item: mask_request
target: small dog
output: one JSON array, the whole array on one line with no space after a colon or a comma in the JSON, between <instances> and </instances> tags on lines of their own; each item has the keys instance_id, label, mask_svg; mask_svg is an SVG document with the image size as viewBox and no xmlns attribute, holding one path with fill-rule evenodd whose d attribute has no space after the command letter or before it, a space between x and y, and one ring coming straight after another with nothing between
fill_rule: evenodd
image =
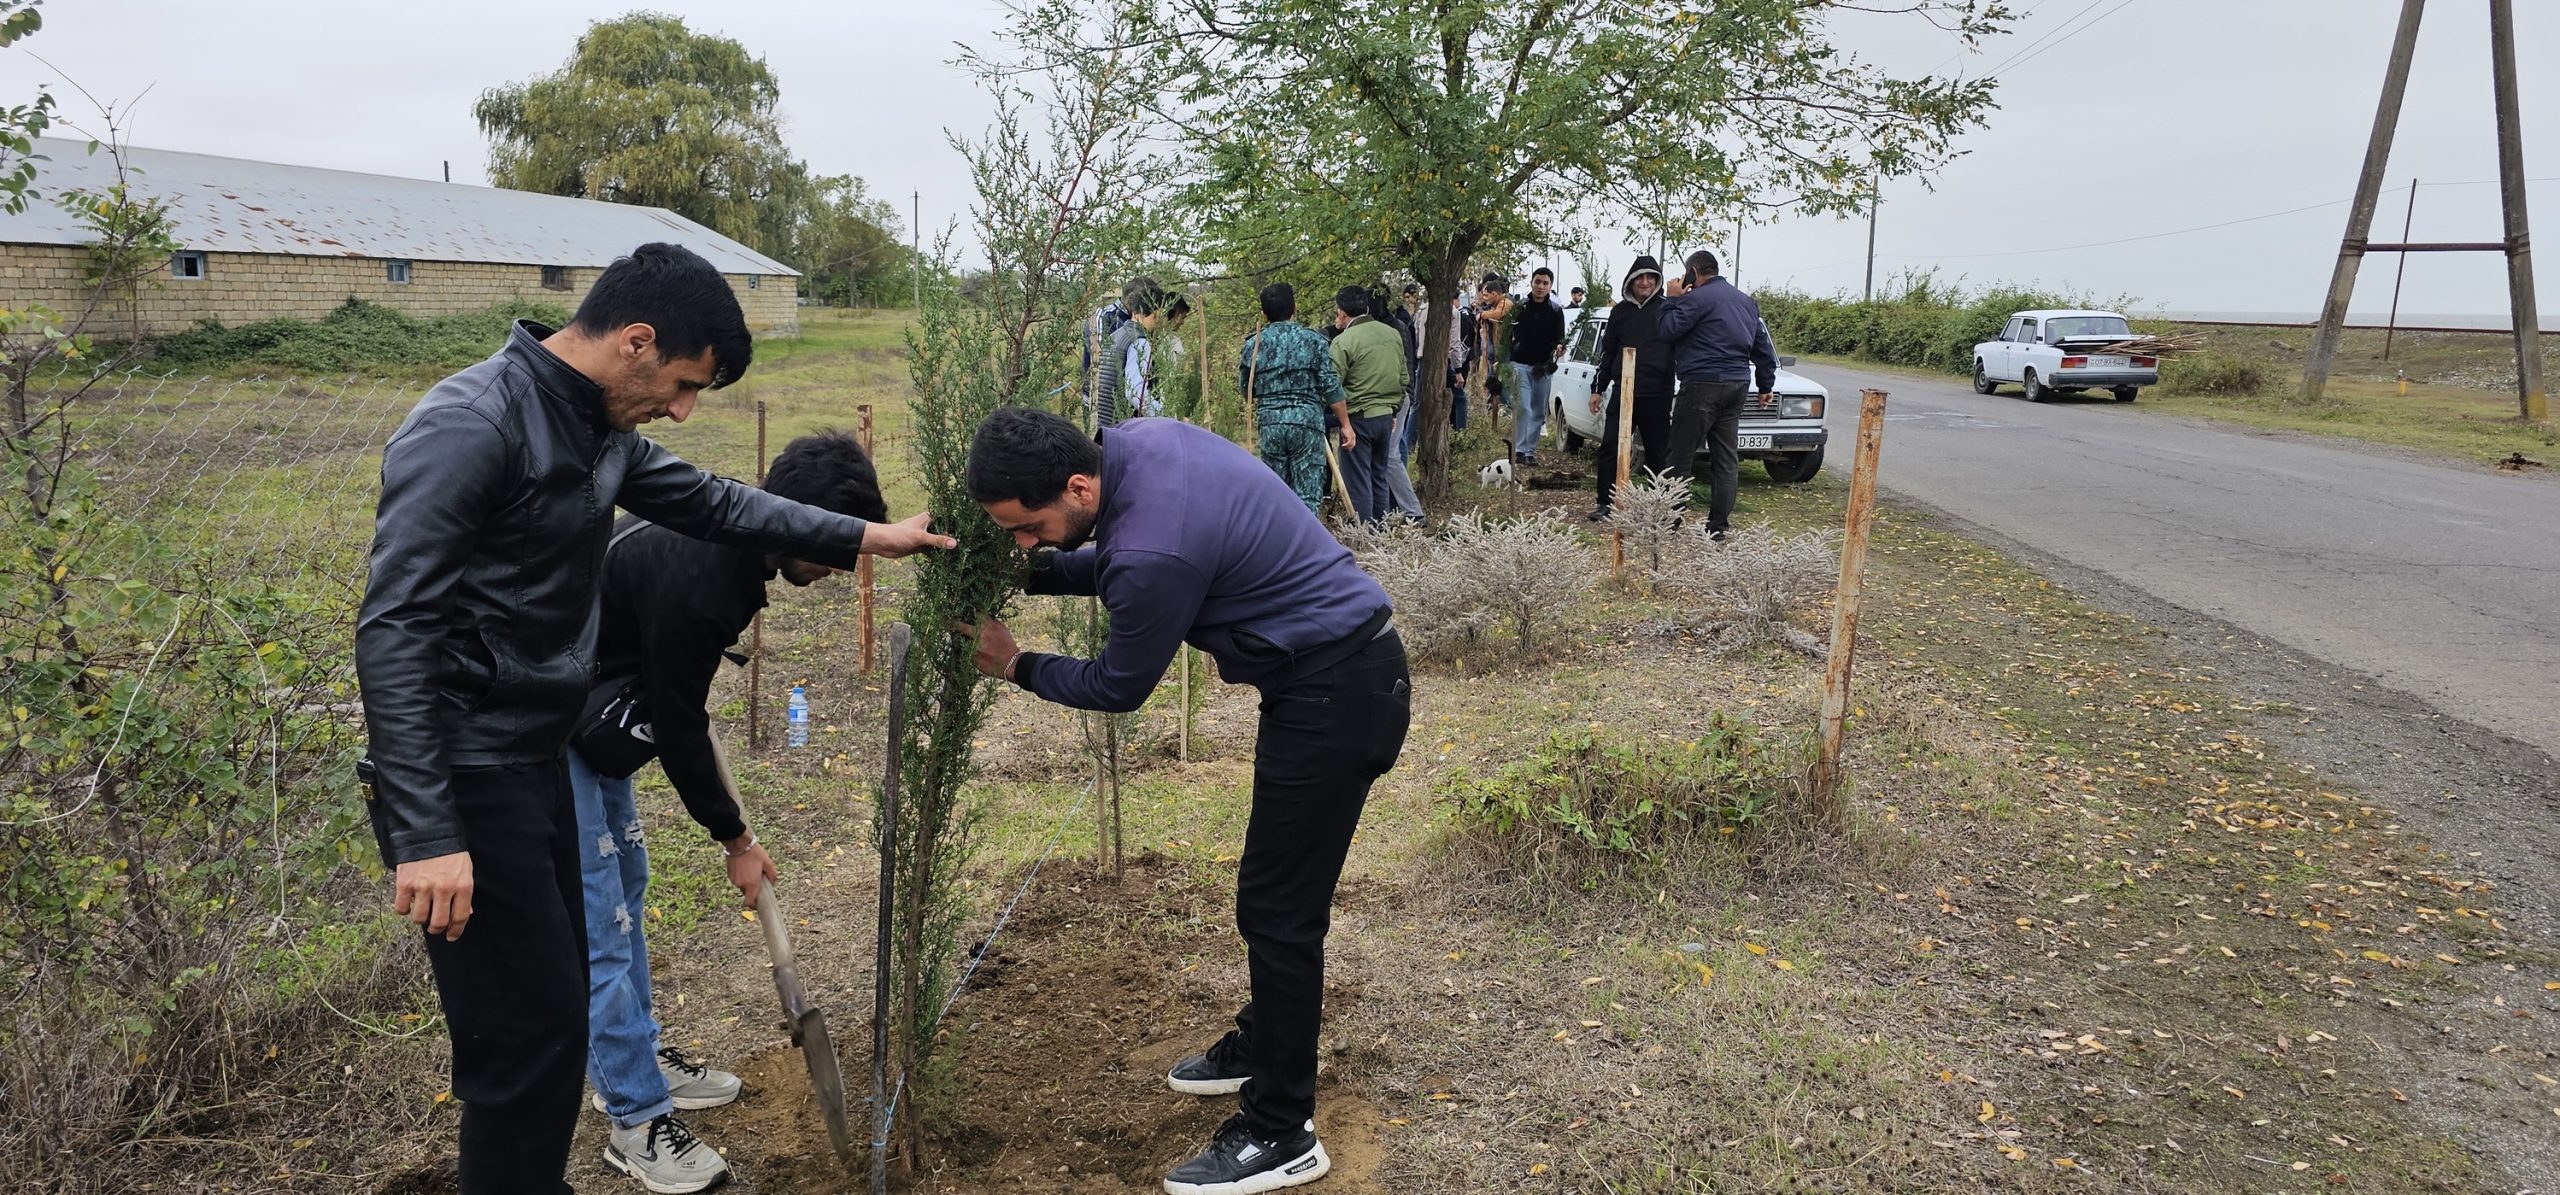
<instances>
[{"instance_id":1,"label":"small dog","mask_svg":"<svg viewBox=\"0 0 2560 1195\"><path fill-rule=\"evenodd\" d=\"M1515 486L1512 462L1507 458L1495 460L1481 469L1478 475L1480 485L1489 488Z\"/></svg>"}]
</instances>

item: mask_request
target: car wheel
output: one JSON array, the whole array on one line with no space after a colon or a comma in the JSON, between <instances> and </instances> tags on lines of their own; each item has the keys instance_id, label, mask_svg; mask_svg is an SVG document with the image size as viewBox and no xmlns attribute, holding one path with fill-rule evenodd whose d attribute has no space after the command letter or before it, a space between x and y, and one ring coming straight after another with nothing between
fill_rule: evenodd
<instances>
[{"instance_id":1,"label":"car wheel","mask_svg":"<svg viewBox=\"0 0 2560 1195\"><path fill-rule=\"evenodd\" d=\"M1812 452L1792 453L1764 459L1762 463L1770 479L1780 484L1800 484L1809 481L1819 474L1824 457L1823 448L1817 447Z\"/></svg>"},{"instance_id":2,"label":"car wheel","mask_svg":"<svg viewBox=\"0 0 2560 1195\"><path fill-rule=\"evenodd\" d=\"M1996 392L1998 384L1989 378L1982 362L1977 360L1973 378L1973 389L1977 394L1991 395Z\"/></svg>"},{"instance_id":3,"label":"car wheel","mask_svg":"<svg viewBox=\"0 0 2560 1195\"><path fill-rule=\"evenodd\" d=\"M2139 387L2118 387L2112 391L2114 399L2119 402L2133 402L2139 394Z\"/></svg>"},{"instance_id":4,"label":"car wheel","mask_svg":"<svg viewBox=\"0 0 2560 1195\"><path fill-rule=\"evenodd\" d=\"M2023 395L2031 402L2041 403L2049 401L2053 393L2045 388L2031 367L2023 372Z\"/></svg>"}]
</instances>

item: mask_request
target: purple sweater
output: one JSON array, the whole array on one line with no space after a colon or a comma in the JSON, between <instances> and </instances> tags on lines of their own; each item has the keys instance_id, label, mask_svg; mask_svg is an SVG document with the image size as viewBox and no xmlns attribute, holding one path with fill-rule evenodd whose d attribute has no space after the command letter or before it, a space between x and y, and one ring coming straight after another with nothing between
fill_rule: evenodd
<instances>
[{"instance_id":1,"label":"purple sweater","mask_svg":"<svg viewBox=\"0 0 2560 1195\"><path fill-rule=\"evenodd\" d=\"M1112 713L1135 710L1155 688L1185 640L1210 654L1229 683L1258 684L1282 678L1299 654L1339 642L1386 613L1390 598L1271 469L1222 436L1175 420L1143 417L1103 430L1100 508L1090 545L1055 555L1051 566L1032 573L1026 593L1099 595L1112 620L1108 639L1098 660L1026 652L1015 665L1016 682L1047 701Z\"/></svg>"}]
</instances>

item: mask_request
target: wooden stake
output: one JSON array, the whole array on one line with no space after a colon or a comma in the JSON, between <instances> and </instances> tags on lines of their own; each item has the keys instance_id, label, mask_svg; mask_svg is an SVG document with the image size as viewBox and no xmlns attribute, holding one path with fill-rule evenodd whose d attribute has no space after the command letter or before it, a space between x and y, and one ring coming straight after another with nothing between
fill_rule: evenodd
<instances>
[{"instance_id":1,"label":"wooden stake","mask_svg":"<svg viewBox=\"0 0 2560 1195\"><path fill-rule=\"evenodd\" d=\"M1622 349L1621 369L1618 376L1618 433L1614 447L1616 462L1615 485L1613 489L1613 510L1617 499L1623 497L1632 480L1630 475L1635 367L1637 351L1633 346ZM1612 528L1612 552L1613 572L1622 577L1624 569L1623 531Z\"/></svg>"},{"instance_id":2,"label":"wooden stake","mask_svg":"<svg viewBox=\"0 0 2560 1195\"><path fill-rule=\"evenodd\" d=\"M1249 439L1256 441L1255 449L1258 455L1258 413L1255 406L1255 390L1258 379L1258 347L1263 332L1257 331L1249 340L1246 348L1247 356L1246 369L1247 375L1245 392L1242 397L1245 430Z\"/></svg>"},{"instance_id":3,"label":"wooden stake","mask_svg":"<svg viewBox=\"0 0 2560 1195\"><path fill-rule=\"evenodd\" d=\"M1332 475L1337 496L1341 499L1352 520L1359 521L1360 516L1347 485L1347 479L1343 472L1336 444L1338 430L1328 427L1322 438Z\"/></svg>"},{"instance_id":4,"label":"wooden stake","mask_svg":"<svg viewBox=\"0 0 2560 1195\"><path fill-rule=\"evenodd\" d=\"M876 601L874 562L872 557L865 555L858 560L856 574L858 597L859 673L864 676L872 675L876 665L875 617ZM870 456L873 449L873 408L871 404L861 404L857 406L859 443L866 456Z\"/></svg>"},{"instance_id":5,"label":"wooden stake","mask_svg":"<svg viewBox=\"0 0 2560 1195\"><path fill-rule=\"evenodd\" d=\"M1838 804L1839 762L1842 748L1866 551L1874 517L1875 477L1880 452L1887 395L1883 390L1862 390L1862 405L1835 607L1834 629L1828 657L1820 715L1818 754L1811 779L1809 812L1818 823L1837 824L1841 812Z\"/></svg>"},{"instance_id":6,"label":"wooden stake","mask_svg":"<svg viewBox=\"0 0 2560 1195\"><path fill-rule=\"evenodd\" d=\"M751 751L761 751L763 739L761 714L763 695L761 675L763 610L760 606L753 618L749 657L748 744ZM763 399L756 402L757 439L756 444L756 477L759 487L763 484L767 470L767 409Z\"/></svg>"}]
</instances>

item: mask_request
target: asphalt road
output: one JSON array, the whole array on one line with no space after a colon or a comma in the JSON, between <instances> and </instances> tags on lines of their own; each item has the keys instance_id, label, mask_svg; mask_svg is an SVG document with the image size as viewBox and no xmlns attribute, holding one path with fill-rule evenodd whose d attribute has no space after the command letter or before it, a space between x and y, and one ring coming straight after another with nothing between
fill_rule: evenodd
<instances>
[{"instance_id":1,"label":"asphalt road","mask_svg":"<svg viewBox=\"0 0 2560 1195\"><path fill-rule=\"evenodd\" d=\"M1796 369L1830 388L1831 470L1847 468L1863 386L1890 392L1879 483L1885 490L2190 611L2220 619L2314 659L2370 676L2445 713L2560 757L2560 482L2141 413L2099 397L2030 404L2010 389L1985 398L1967 385L1807 364Z\"/></svg>"}]
</instances>

